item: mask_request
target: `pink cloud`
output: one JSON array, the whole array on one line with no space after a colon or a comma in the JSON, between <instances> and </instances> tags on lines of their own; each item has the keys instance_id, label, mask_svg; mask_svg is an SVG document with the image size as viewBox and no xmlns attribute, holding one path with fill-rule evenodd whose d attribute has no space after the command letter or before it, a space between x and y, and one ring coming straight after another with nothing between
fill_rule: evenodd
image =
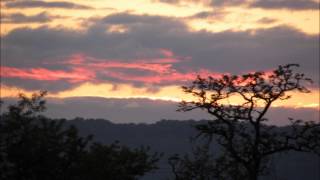
<instances>
[{"instance_id":1,"label":"pink cloud","mask_svg":"<svg viewBox=\"0 0 320 180\"><path fill-rule=\"evenodd\" d=\"M166 64L148 63L136 63L138 62L129 63L113 61L106 62L88 63L86 66L97 69L105 69L114 68L129 69L144 70L159 73L163 73L170 72L172 67L172 64Z\"/></svg>"},{"instance_id":2,"label":"pink cloud","mask_svg":"<svg viewBox=\"0 0 320 180\"><path fill-rule=\"evenodd\" d=\"M195 79L197 75L200 75L206 77L210 75L216 77L222 74L211 72L205 69L195 72L197 71L190 70L185 72L181 72L173 67L174 63L180 63L182 59L189 59L182 57L178 58L172 51L165 49L160 49L159 51L160 55L165 57L142 59L136 59L129 62L123 59L99 59L88 56L82 53L73 54L68 58L59 62L52 62L54 61L44 63L48 65L53 64L59 64L72 69L68 71L62 70L52 70L45 68L39 68L24 69L2 66L1 77L39 80L44 81L51 81L64 80L72 83L84 81L104 81L104 78L112 78L117 80L126 81L158 84L177 83L187 81L191 81ZM128 71L129 69L134 71ZM98 74L103 76L97 76ZM98 80L97 77L101 77Z\"/></svg>"},{"instance_id":3,"label":"pink cloud","mask_svg":"<svg viewBox=\"0 0 320 180\"><path fill-rule=\"evenodd\" d=\"M202 75L200 76L206 77L210 75L216 77L222 75L218 73L213 73L207 70L203 69L197 72L192 72L191 70L188 72L182 73L173 67L173 63L177 63L181 61L175 58L173 52L165 49L161 49L160 51L166 58L137 59L130 62L126 62L125 60L117 59L95 59L91 57L87 57L82 54L73 55L67 60L63 62L72 64L70 65L78 66L89 69L92 69L96 72L103 75L108 78L118 79L119 80L136 82L149 83L161 84L168 83L177 83L186 81L190 81L195 79L197 75ZM125 70L129 69L146 72L143 75L138 75L134 73Z\"/></svg>"},{"instance_id":4,"label":"pink cloud","mask_svg":"<svg viewBox=\"0 0 320 180\"><path fill-rule=\"evenodd\" d=\"M29 79L36 80L49 81L66 80L72 83L91 80L95 78L95 73L89 70L83 68L79 68L75 67L71 71L55 70L51 70L43 68L39 68L23 69L11 67L3 66L1 67L1 77L12 78Z\"/></svg>"},{"instance_id":5,"label":"pink cloud","mask_svg":"<svg viewBox=\"0 0 320 180\"><path fill-rule=\"evenodd\" d=\"M69 60L65 61L65 64L80 65L85 63L85 58L87 57L83 54L75 54L71 56L70 56Z\"/></svg>"},{"instance_id":6,"label":"pink cloud","mask_svg":"<svg viewBox=\"0 0 320 180\"><path fill-rule=\"evenodd\" d=\"M147 83L151 83L158 84L167 83L180 82L191 81L193 80L199 75L203 77L211 76L214 77L221 77L222 74L218 73L213 73L206 70L202 70L199 72L193 72L183 73L177 72L177 71L165 74L139 76L120 72L110 71L104 71L103 74L109 77L115 78L120 80L131 81Z\"/></svg>"},{"instance_id":7,"label":"pink cloud","mask_svg":"<svg viewBox=\"0 0 320 180\"><path fill-rule=\"evenodd\" d=\"M134 62L141 63L154 63L163 64L170 63L174 64L172 63L178 63L182 61L180 59L172 58L167 57L169 58L157 58L147 59L137 60Z\"/></svg>"},{"instance_id":8,"label":"pink cloud","mask_svg":"<svg viewBox=\"0 0 320 180\"><path fill-rule=\"evenodd\" d=\"M173 57L158 58L142 59L137 59L130 61L132 62L127 62L127 60L121 59L98 59L87 56L83 54L79 53L80 54L76 54L72 55L67 59L62 62L54 63L57 64L63 64L80 67L93 69L97 71L116 68L125 69L131 69L143 71L148 71L156 73L168 73L172 71L172 69L173 63L177 63L181 61L180 60ZM165 53L169 54L171 53L167 52ZM47 63L45 64L49 64L51 63Z\"/></svg>"},{"instance_id":9,"label":"pink cloud","mask_svg":"<svg viewBox=\"0 0 320 180\"><path fill-rule=\"evenodd\" d=\"M160 49L160 51L164 56L169 57L174 57L175 56L173 52L167 49Z\"/></svg>"}]
</instances>

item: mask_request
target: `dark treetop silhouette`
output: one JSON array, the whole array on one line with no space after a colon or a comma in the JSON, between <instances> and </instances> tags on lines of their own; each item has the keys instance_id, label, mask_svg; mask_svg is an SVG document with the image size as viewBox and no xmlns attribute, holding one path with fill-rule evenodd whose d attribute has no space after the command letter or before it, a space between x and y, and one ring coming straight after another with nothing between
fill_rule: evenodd
<instances>
[{"instance_id":1,"label":"dark treetop silhouette","mask_svg":"<svg viewBox=\"0 0 320 180\"><path fill-rule=\"evenodd\" d=\"M73 126L66 126L64 120L51 120L39 114L45 109L45 102L43 99L45 92L41 92L38 94L34 94L29 98L22 94L17 104L8 107L8 112L1 114L0 127L0 179L5 180L17 179L22 180L88 180L94 179L98 180L102 179L123 180L134 180L148 172L157 168L156 164L160 156L156 153L149 155L149 148L139 148L131 149L125 146L120 146L117 142L110 145L105 145L91 142L92 136L82 137L78 136L78 130Z\"/></svg>"},{"instance_id":2,"label":"dark treetop silhouette","mask_svg":"<svg viewBox=\"0 0 320 180\"><path fill-rule=\"evenodd\" d=\"M260 177L268 173L271 156L277 153L290 151L309 152L315 153L320 156L320 124L318 123L291 119L290 131L282 131L272 126L264 124L269 120L264 117L272 104L276 101L286 100L291 97L286 93L297 90L302 93L307 93L310 91L305 87L304 83L313 81L304 77L304 74L294 72L294 68L300 66L296 64L287 64L289 65L280 66L271 73L258 72L246 74L241 76L234 76L226 75L217 79L211 77L203 78L198 76L191 86L183 87L184 92L191 94L198 99L190 102L184 101L180 103L179 111L190 111L194 109L201 109L212 115L215 119L205 124L195 126L199 132L199 136L203 137L208 140L202 147L198 147L194 152L194 159L187 156L183 157L176 155L170 158L169 162L175 175L175 179L194 180L224 179L229 180L256 180ZM242 104L238 105L230 104L226 104L227 100L235 96L239 96L242 100ZM221 148L221 153L210 153L210 144L214 139L219 146L215 148Z\"/></svg>"}]
</instances>

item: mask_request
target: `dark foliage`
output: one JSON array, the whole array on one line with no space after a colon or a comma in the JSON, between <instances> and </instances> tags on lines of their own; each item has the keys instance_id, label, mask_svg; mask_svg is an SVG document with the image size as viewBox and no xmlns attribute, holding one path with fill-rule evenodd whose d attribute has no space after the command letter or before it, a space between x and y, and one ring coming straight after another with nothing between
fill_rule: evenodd
<instances>
[{"instance_id":1,"label":"dark foliage","mask_svg":"<svg viewBox=\"0 0 320 180\"><path fill-rule=\"evenodd\" d=\"M148 172L157 168L155 165L159 158L158 154L149 155L149 148L131 149L125 146L121 146L117 143L106 145L91 142L92 136L79 137L77 128L73 126L66 126L64 120L51 120L39 114L45 110L45 102L43 98L47 92L41 92L29 98L24 95L20 95L17 104L8 107L8 112L2 114L0 124L0 179L7 180L17 179L22 180L52 180L93 179L134 180Z\"/></svg>"},{"instance_id":2,"label":"dark foliage","mask_svg":"<svg viewBox=\"0 0 320 180\"><path fill-rule=\"evenodd\" d=\"M211 155L208 146L200 146L193 150L193 157L186 155L182 158L177 154L169 158L169 164L172 168L172 171L176 180L190 180L199 179L204 180L208 178L206 177L216 177L216 172L212 157L212 153Z\"/></svg>"},{"instance_id":3,"label":"dark foliage","mask_svg":"<svg viewBox=\"0 0 320 180\"><path fill-rule=\"evenodd\" d=\"M120 146L117 142L110 145L103 145L98 143L94 143L90 148L90 152L85 154L82 159L81 164L77 172L79 176L78 180L92 180L90 179L101 180L109 179L116 180L133 180L146 174L145 173L157 168L155 164L158 160L158 154L154 154L150 156L146 153L150 149L141 147L133 150L125 146Z\"/></svg>"},{"instance_id":4,"label":"dark foliage","mask_svg":"<svg viewBox=\"0 0 320 180\"><path fill-rule=\"evenodd\" d=\"M200 132L200 136L210 140L203 146L204 150L194 154L195 159L191 161L188 156L183 157L175 156L169 160L174 173L177 179L183 179L204 180L214 179L227 180L240 180L244 179L253 180L257 180L259 177L268 173L270 169L270 160L271 156L277 153L292 151L305 152L309 152L320 155L320 124L290 119L291 123L289 131L281 131L273 126L268 126L264 123L268 121L265 115L273 103L278 100L285 100L291 97L287 93L293 91L297 91L308 94L309 90L302 84L311 80L304 77L304 74L294 72L293 68L299 66L295 64L291 64L282 66L270 73L259 72L251 73L240 76L234 76L226 75L217 79L211 77L205 78L198 77L190 87L182 87L186 93L194 95L197 100L189 102L183 101L180 105L180 111L188 111L199 108L212 115L215 119L205 124L197 125L196 129ZM223 153L215 154L207 158L209 150L205 150L214 139ZM234 97L241 98L241 104L237 104L227 103ZM205 170L200 172L199 169Z\"/></svg>"}]
</instances>

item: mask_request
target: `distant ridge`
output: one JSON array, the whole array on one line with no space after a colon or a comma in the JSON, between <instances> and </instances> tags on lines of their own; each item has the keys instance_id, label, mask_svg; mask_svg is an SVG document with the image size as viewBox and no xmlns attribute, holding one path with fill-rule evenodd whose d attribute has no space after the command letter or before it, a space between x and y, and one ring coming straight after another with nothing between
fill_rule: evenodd
<instances>
[{"instance_id":1,"label":"distant ridge","mask_svg":"<svg viewBox=\"0 0 320 180\"><path fill-rule=\"evenodd\" d=\"M192 145L189 140L191 136L195 136L197 133L193 127L196 124L205 122L205 120L198 121L192 120L187 120L183 121L179 120L162 120L152 124L141 123L137 124L131 123L115 124L108 120L100 119L87 119L79 118L67 121L68 124L72 124L79 128L81 135L93 134L96 140L105 143L111 143L117 140L121 143L133 147L138 147L142 145L150 146L152 151L162 152L166 155L164 157L160 162L160 170L148 175L143 179L152 180L161 180L171 176L171 172L167 163L167 157L175 153L182 154L187 153L191 151ZM274 166L272 170L273 172L267 177L261 179L266 180L272 179L276 175L278 180L299 180L303 179L308 180L318 180L320 176L319 171L320 164L319 163L319 157L313 155L302 153L289 153L285 154L281 154L273 158L273 162Z\"/></svg>"}]
</instances>

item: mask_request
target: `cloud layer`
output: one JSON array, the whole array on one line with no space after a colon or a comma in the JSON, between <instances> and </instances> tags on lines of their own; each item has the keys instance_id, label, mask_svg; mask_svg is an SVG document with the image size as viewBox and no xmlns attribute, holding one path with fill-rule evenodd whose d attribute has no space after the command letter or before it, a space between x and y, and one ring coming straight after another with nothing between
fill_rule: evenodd
<instances>
[{"instance_id":1,"label":"cloud layer","mask_svg":"<svg viewBox=\"0 0 320 180\"><path fill-rule=\"evenodd\" d=\"M69 2L61 1L48 2L39 0L34 0L28 1L30 0L23 0L19 1L9 1L5 3L5 7L8 8L54 8L73 9L92 9L92 7L84 5L77 4Z\"/></svg>"},{"instance_id":2,"label":"cloud layer","mask_svg":"<svg viewBox=\"0 0 320 180\"><path fill-rule=\"evenodd\" d=\"M255 7L267 9L281 9L300 10L318 10L319 8L319 2L318 2L311 0L257 0L250 4L251 7Z\"/></svg>"},{"instance_id":3,"label":"cloud layer","mask_svg":"<svg viewBox=\"0 0 320 180\"><path fill-rule=\"evenodd\" d=\"M217 33L203 31L197 32L190 31L188 27L181 20L167 17L144 15L134 15L126 13L117 13L108 16L91 20L91 24L85 32L76 32L71 30L60 28L41 27L33 29L27 28L22 28L14 30L2 38L3 42L1 58L6 60L2 62L3 70L2 77L11 79L16 78L36 81L32 85L36 89L40 87L36 85L39 80L63 81L74 83L88 81L117 83L122 82L129 82L137 85L150 84L166 85L171 83L182 84L195 78L197 74L205 76L210 75L217 75L225 73L236 74L260 70L270 70L279 65L290 63L298 63L302 65L301 70L318 82L319 64L319 44L317 35L307 35L287 26L280 26L275 28L236 32L228 31ZM15 83L5 78L4 82L14 86L28 87L29 81ZM124 27L125 31L117 31L114 26ZM57 84L62 90L69 87L64 87L65 83Z\"/></svg>"},{"instance_id":4,"label":"cloud layer","mask_svg":"<svg viewBox=\"0 0 320 180\"><path fill-rule=\"evenodd\" d=\"M198 110L187 112L177 112L177 103L175 102L157 100L157 101L146 99L120 99L108 98L86 97L74 97L72 98L67 98L63 99L57 98L48 98L48 110L44 113L50 117L59 118L73 118L77 117L92 118L101 118L110 120L116 123L154 123L162 119L184 120L195 119L193 120L212 119L205 111ZM288 117L299 119L317 121L319 118L319 114L316 109L308 108L295 109L289 108L271 108L267 115L270 120L270 123L280 125L289 124ZM5 105L7 105L15 101L12 99L4 99Z\"/></svg>"},{"instance_id":5,"label":"cloud layer","mask_svg":"<svg viewBox=\"0 0 320 180\"><path fill-rule=\"evenodd\" d=\"M278 66L290 63L297 63L302 66L298 70L319 83L319 32L318 1L310 0L207 0L202 1L188 0L139 0L139 2L122 0L113 1L59 0L7 0L0 3L5 12L1 18L2 27L1 36L1 97L7 97L22 92L30 93L36 90L48 90L51 98L58 102L56 114L92 117L96 114L102 117L118 121L148 121L156 114L156 120L163 118L174 118L203 117L198 114L181 116L174 112L176 108L171 103L189 98L181 90L180 85L190 85L197 75L219 77L223 74L239 74L256 71L269 71ZM293 98L284 103L277 103L277 107L286 107L295 112L294 108L315 110L320 106L317 101L319 84L311 85L312 93L304 95L293 93ZM107 102L101 102L93 97L109 98ZM133 98L147 98L143 102ZM71 98L72 104L68 101L64 98ZM66 107L75 107L68 111ZM106 106L111 108L106 112ZM286 109L280 109L276 114ZM76 97L83 97L80 101ZM233 104L237 100L232 99Z\"/></svg>"},{"instance_id":6,"label":"cloud layer","mask_svg":"<svg viewBox=\"0 0 320 180\"><path fill-rule=\"evenodd\" d=\"M216 7L237 6L246 6L252 8L273 9L279 9L300 10L317 10L319 7L319 2L317 2L313 0L209 0L211 1L204 0L200 1L190 0L158 0L158 2L166 3L176 5L193 2L194 3L202 3L216 8Z\"/></svg>"},{"instance_id":7,"label":"cloud layer","mask_svg":"<svg viewBox=\"0 0 320 180\"><path fill-rule=\"evenodd\" d=\"M63 16L59 16L55 15L56 16L51 15L46 12L42 12L35 15L28 16L21 13L3 14L2 13L1 19L1 23L19 24L22 23L45 23L50 22L55 19L62 18L63 18Z\"/></svg>"}]
</instances>

